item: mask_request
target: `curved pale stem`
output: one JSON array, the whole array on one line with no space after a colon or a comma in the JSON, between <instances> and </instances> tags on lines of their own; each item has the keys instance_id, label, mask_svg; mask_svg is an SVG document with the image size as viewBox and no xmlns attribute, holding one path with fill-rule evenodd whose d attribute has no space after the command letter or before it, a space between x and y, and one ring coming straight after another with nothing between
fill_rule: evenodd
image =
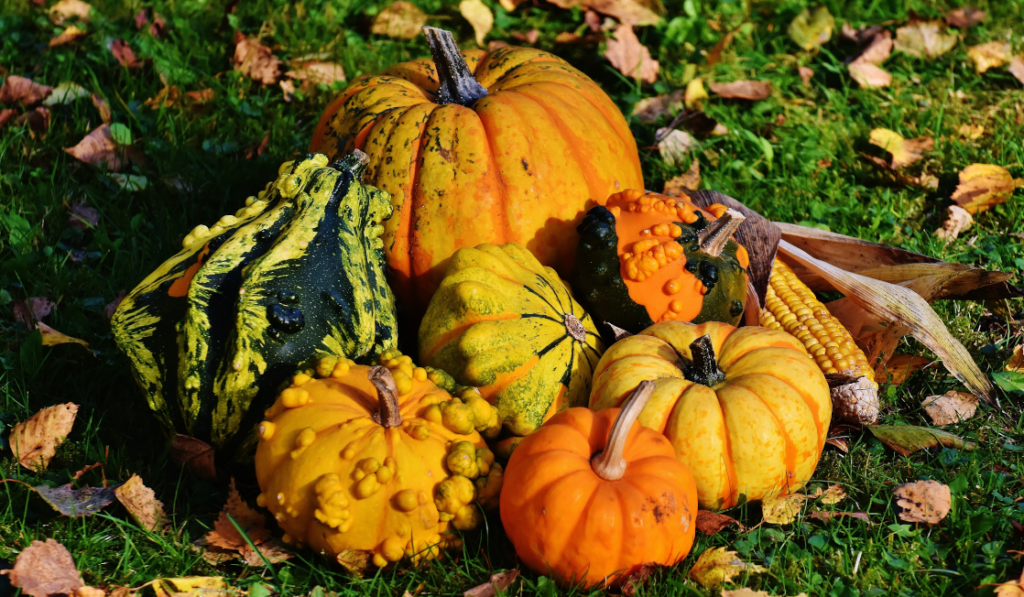
<instances>
[{"instance_id":1,"label":"curved pale stem","mask_svg":"<svg viewBox=\"0 0 1024 597\"><path fill-rule=\"evenodd\" d=\"M603 479L611 481L621 479L626 472L627 464L623 454L627 438L634 422L648 402L655 388L654 381L642 381L625 402L609 434L604 450L591 459L592 468L597 475Z\"/></svg>"},{"instance_id":2,"label":"curved pale stem","mask_svg":"<svg viewBox=\"0 0 1024 597\"><path fill-rule=\"evenodd\" d=\"M397 427L401 425L403 420L400 411L397 388L393 376L388 368L383 366L376 366L370 369L368 376L370 381L378 391L379 397L379 409L373 416L373 420L386 428Z\"/></svg>"}]
</instances>

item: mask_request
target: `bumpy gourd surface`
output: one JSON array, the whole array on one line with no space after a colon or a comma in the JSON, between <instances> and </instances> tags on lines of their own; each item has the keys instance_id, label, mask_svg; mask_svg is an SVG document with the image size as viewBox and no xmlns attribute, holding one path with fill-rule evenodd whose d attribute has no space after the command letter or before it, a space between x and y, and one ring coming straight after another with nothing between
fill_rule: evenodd
<instances>
[{"instance_id":1,"label":"bumpy gourd surface","mask_svg":"<svg viewBox=\"0 0 1024 597\"><path fill-rule=\"evenodd\" d=\"M713 509L735 506L741 496L754 500L795 491L810 479L823 449L832 413L830 392L823 374L797 339L783 332L754 327L737 328L717 322L695 325L679 322L658 323L611 346L598 364L589 406L596 409L619 405L642 380L653 380L657 388L638 419L643 425L664 433L676 450L677 457L694 475L702 508ZM725 374L725 381L710 388L684 379L684 370L691 358L690 343L708 333L721 369Z\"/></svg>"},{"instance_id":2,"label":"bumpy gourd surface","mask_svg":"<svg viewBox=\"0 0 1024 597\"><path fill-rule=\"evenodd\" d=\"M259 428L261 438L256 453L256 470L261 492L257 502L270 510L287 535L284 540L335 556L340 562L356 571L364 561L381 567L408 557L415 561L438 557L442 548L462 545L457 534L448 531L474 529L483 518L476 502L495 506L503 473L475 426L486 427L474 411L486 419L493 414L484 400L462 402L430 382L427 370L413 366L410 358L388 351L380 360L394 374L402 425L386 428L373 419L380 406L377 389L367 380L370 369L343 358L321 358L315 376L298 375L269 410Z\"/></svg>"},{"instance_id":3,"label":"bumpy gourd surface","mask_svg":"<svg viewBox=\"0 0 1024 597\"><path fill-rule=\"evenodd\" d=\"M325 155L311 155L282 165L278 177L234 215L224 216L213 227L199 226L183 240L183 249L153 272L123 301L111 322L115 339L129 358L150 405L168 429L205 439L235 456L244 455L262 410L273 401L280 386L302 361L320 353L344 354L352 358L373 358L396 343L395 301L385 280L380 223L392 213L387 194L357 182L365 161L352 157L331 168Z\"/></svg>"},{"instance_id":4,"label":"bumpy gourd surface","mask_svg":"<svg viewBox=\"0 0 1024 597\"><path fill-rule=\"evenodd\" d=\"M577 245L572 231L590 205L603 204L608 195L629 188L644 188L636 144L621 112L594 82L561 59L536 49L507 47L492 52L468 51L463 53L471 71L489 94L469 107L434 103L439 81L432 60L422 59L395 65L377 76L364 76L354 81L326 110L314 134L310 149L338 156L357 148L367 151L371 160L363 180L390 193L396 216L386 223L383 237L396 292L404 307L422 313L444 273L443 262L460 247L517 242L533 252L543 264L567 274Z\"/></svg>"},{"instance_id":5,"label":"bumpy gourd surface","mask_svg":"<svg viewBox=\"0 0 1024 597\"><path fill-rule=\"evenodd\" d=\"M477 387L482 396L497 406L499 418L511 435L520 436L533 432L546 418L563 409L587 404L594 367L605 349L592 320L573 299L554 271L541 265L535 257L522 247L511 243L503 246L483 245L458 250L450 261L447 274L432 300L419 329L420 361L450 373L459 384Z\"/></svg>"}]
</instances>

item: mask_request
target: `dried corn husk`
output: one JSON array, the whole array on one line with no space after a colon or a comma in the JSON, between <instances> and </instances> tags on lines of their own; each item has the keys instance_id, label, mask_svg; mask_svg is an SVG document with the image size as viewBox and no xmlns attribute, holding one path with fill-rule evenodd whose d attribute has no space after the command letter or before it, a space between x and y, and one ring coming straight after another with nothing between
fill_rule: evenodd
<instances>
[{"instance_id":1,"label":"dried corn husk","mask_svg":"<svg viewBox=\"0 0 1024 597\"><path fill-rule=\"evenodd\" d=\"M988 378L981 372L965 348L952 336L924 298L910 288L885 282L847 271L813 257L803 250L784 240L779 243L779 252L785 256L788 262L796 262L825 279L835 288L844 294L849 302L865 311L869 316L861 314L851 321L843 318L843 313L828 307L863 345L870 361L872 354L881 354L876 345L892 345L885 353L891 355L898 339L909 333L939 356L946 368L976 395L989 404L998 406L995 390ZM847 308L844 312L848 317L853 309Z\"/></svg>"}]
</instances>

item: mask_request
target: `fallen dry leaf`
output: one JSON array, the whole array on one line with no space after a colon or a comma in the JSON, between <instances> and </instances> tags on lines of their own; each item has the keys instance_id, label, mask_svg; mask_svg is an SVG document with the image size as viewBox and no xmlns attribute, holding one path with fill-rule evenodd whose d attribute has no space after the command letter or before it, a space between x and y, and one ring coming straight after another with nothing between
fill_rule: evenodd
<instances>
[{"instance_id":1,"label":"fallen dry leaf","mask_svg":"<svg viewBox=\"0 0 1024 597\"><path fill-rule=\"evenodd\" d=\"M28 330L34 329L35 323L50 314L56 305L53 301L45 297L31 297L24 300L14 301L11 303L12 309L12 314L15 320L20 322L25 325Z\"/></svg>"},{"instance_id":2,"label":"fallen dry leaf","mask_svg":"<svg viewBox=\"0 0 1024 597\"><path fill-rule=\"evenodd\" d=\"M690 135L687 132L676 129L669 130L667 127L656 130L656 138L659 139L657 146L664 162L671 167L683 163L690 150L694 149L697 145L697 141Z\"/></svg>"},{"instance_id":3,"label":"fallen dry leaf","mask_svg":"<svg viewBox=\"0 0 1024 597\"><path fill-rule=\"evenodd\" d=\"M311 85L321 85L330 86L337 82L343 83L347 80L342 66L336 63L316 61L309 61L294 67L286 73L286 76L303 81L303 89L307 88ZM202 101L209 101L213 96L213 89L207 89L200 92L188 92L189 97L193 97L193 94L209 93L209 98Z\"/></svg>"},{"instance_id":4,"label":"fallen dry leaf","mask_svg":"<svg viewBox=\"0 0 1024 597\"><path fill-rule=\"evenodd\" d=\"M664 186L663 194L677 197L685 195L687 191L693 191L698 190L701 181L699 161L695 157L691 163L690 167L686 173L675 177L666 182Z\"/></svg>"},{"instance_id":5,"label":"fallen dry leaf","mask_svg":"<svg viewBox=\"0 0 1024 597\"><path fill-rule=\"evenodd\" d=\"M195 104L204 104L213 100L215 96L214 90L209 88L191 91L186 92L186 96Z\"/></svg>"},{"instance_id":6,"label":"fallen dry leaf","mask_svg":"<svg viewBox=\"0 0 1024 597\"><path fill-rule=\"evenodd\" d=\"M164 86L156 95L144 101L144 105L148 107L152 110L167 109L172 108L180 100L180 92L177 86Z\"/></svg>"},{"instance_id":7,"label":"fallen dry leaf","mask_svg":"<svg viewBox=\"0 0 1024 597\"><path fill-rule=\"evenodd\" d=\"M769 84L762 81L745 80L726 83L709 83L708 86L711 91L722 97L731 99L760 100L767 98L770 94L771 89Z\"/></svg>"},{"instance_id":8,"label":"fallen dry leaf","mask_svg":"<svg viewBox=\"0 0 1024 597\"><path fill-rule=\"evenodd\" d=\"M172 461L179 466L183 466L204 480L213 481L217 480L217 472L215 467L214 450L211 445L196 438L182 434L176 434L172 442L170 457Z\"/></svg>"},{"instance_id":9,"label":"fallen dry leaf","mask_svg":"<svg viewBox=\"0 0 1024 597\"><path fill-rule=\"evenodd\" d=\"M821 498L821 503L828 505L833 505L843 500L847 495L846 491L838 484L832 484L823 492L819 487L814 493L806 496L810 498Z\"/></svg>"},{"instance_id":10,"label":"fallen dry leaf","mask_svg":"<svg viewBox=\"0 0 1024 597\"><path fill-rule=\"evenodd\" d=\"M943 33L946 27L945 23L938 21L917 21L896 30L895 49L919 58L923 57L936 58L950 51L958 41L958 36Z\"/></svg>"},{"instance_id":11,"label":"fallen dry leaf","mask_svg":"<svg viewBox=\"0 0 1024 597\"><path fill-rule=\"evenodd\" d=\"M71 482L64 485L53 488L43 485L33 487L33 490L58 512L62 515L75 518L93 515L112 503L115 498L116 487L92 487L86 486L79 489L74 489Z\"/></svg>"},{"instance_id":12,"label":"fallen dry leaf","mask_svg":"<svg viewBox=\"0 0 1024 597\"><path fill-rule=\"evenodd\" d=\"M834 26L834 19L826 7L820 6L812 13L806 8L792 20L787 30L788 36L804 50L811 50L824 44L830 40Z\"/></svg>"},{"instance_id":13,"label":"fallen dry leaf","mask_svg":"<svg viewBox=\"0 0 1024 597\"><path fill-rule=\"evenodd\" d=\"M890 167L897 168L908 165L922 158L924 152L931 151L934 146L934 138L925 136L913 139L905 139L897 132L882 128L878 128L871 131L869 141L870 143L887 151L893 156Z\"/></svg>"},{"instance_id":14,"label":"fallen dry leaf","mask_svg":"<svg viewBox=\"0 0 1024 597\"><path fill-rule=\"evenodd\" d=\"M526 33L518 32L513 32L511 35L512 38L520 42L532 45L536 43L540 37L540 33L538 29L534 28Z\"/></svg>"},{"instance_id":15,"label":"fallen dry leaf","mask_svg":"<svg viewBox=\"0 0 1024 597\"><path fill-rule=\"evenodd\" d=\"M8 572L11 584L21 589L21 593L37 597L47 597L60 594L70 594L85 586L81 576L77 570L70 552L61 544L53 539L48 538L45 542L35 541L21 552L15 560L14 568Z\"/></svg>"},{"instance_id":16,"label":"fallen dry leaf","mask_svg":"<svg viewBox=\"0 0 1024 597\"><path fill-rule=\"evenodd\" d=\"M81 339L66 335L41 322L37 322L36 327L41 333L43 346L53 346L71 343L79 344L87 348L89 346L87 342Z\"/></svg>"},{"instance_id":17,"label":"fallen dry leaf","mask_svg":"<svg viewBox=\"0 0 1024 597\"><path fill-rule=\"evenodd\" d=\"M903 510L899 515L900 519L906 522L936 524L948 515L951 505L951 493L948 486L934 481L929 480L908 483L898 486L894 492L898 504Z\"/></svg>"},{"instance_id":18,"label":"fallen dry leaf","mask_svg":"<svg viewBox=\"0 0 1024 597\"><path fill-rule=\"evenodd\" d=\"M769 497L762 500L763 521L767 523L778 525L790 524L794 522L802 507L807 498L805 494L796 493L788 495L775 497Z\"/></svg>"},{"instance_id":19,"label":"fallen dry leaf","mask_svg":"<svg viewBox=\"0 0 1024 597\"><path fill-rule=\"evenodd\" d=\"M859 152L861 156L877 167L882 170L887 177L891 177L896 182L908 186L912 186L930 189L938 189L938 178L928 172L924 172L919 176L911 176L896 170L884 159L861 152Z\"/></svg>"},{"instance_id":20,"label":"fallen dry leaf","mask_svg":"<svg viewBox=\"0 0 1024 597\"><path fill-rule=\"evenodd\" d=\"M798 66L798 73L802 81L804 86L808 86L810 83L810 81L814 74L814 72L811 68L804 66Z\"/></svg>"},{"instance_id":21,"label":"fallen dry leaf","mask_svg":"<svg viewBox=\"0 0 1024 597\"><path fill-rule=\"evenodd\" d=\"M289 79L283 79L278 83L282 91L285 102L290 102L294 98L295 90L294 82Z\"/></svg>"},{"instance_id":22,"label":"fallen dry leaf","mask_svg":"<svg viewBox=\"0 0 1024 597\"><path fill-rule=\"evenodd\" d=\"M752 574L763 572L767 569L757 565L743 562L734 551L729 551L722 547L708 549L702 552L688 574L690 579L705 587L715 587L730 581L736 576L744 572Z\"/></svg>"},{"instance_id":23,"label":"fallen dry leaf","mask_svg":"<svg viewBox=\"0 0 1024 597\"><path fill-rule=\"evenodd\" d=\"M883 69L876 65L865 61L856 60L848 65L848 71L851 77L863 88L881 88L888 87L892 81L892 75Z\"/></svg>"},{"instance_id":24,"label":"fallen dry leaf","mask_svg":"<svg viewBox=\"0 0 1024 597\"><path fill-rule=\"evenodd\" d=\"M238 592L233 592L223 577L185 577L183 578L170 578L160 579L151 585L157 597L230 597Z\"/></svg>"},{"instance_id":25,"label":"fallen dry leaf","mask_svg":"<svg viewBox=\"0 0 1024 597\"><path fill-rule=\"evenodd\" d=\"M98 210L92 207L88 207L82 202L72 204L68 221L69 226L75 228L82 230L86 230L97 226L100 219L100 214Z\"/></svg>"},{"instance_id":26,"label":"fallen dry leaf","mask_svg":"<svg viewBox=\"0 0 1024 597\"><path fill-rule=\"evenodd\" d=\"M101 96L95 93L91 94L91 101L98 111L102 122L107 125L111 124L112 120L112 115L109 103Z\"/></svg>"},{"instance_id":27,"label":"fallen dry leaf","mask_svg":"<svg viewBox=\"0 0 1024 597\"><path fill-rule=\"evenodd\" d=\"M684 107L685 90L680 89L668 94L643 99L635 104L632 113L642 123L649 124L654 122L663 116L671 116L680 111Z\"/></svg>"},{"instance_id":28,"label":"fallen dry leaf","mask_svg":"<svg viewBox=\"0 0 1024 597\"><path fill-rule=\"evenodd\" d=\"M1007 169L1000 166L985 164L971 164L959 173L960 182L951 198L956 203L970 213L975 214L986 210L994 205L1006 202L1011 196L1015 188L1024 184L1021 179L1014 179Z\"/></svg>"},{"instance_id":29,"label":"fallen dry leaf","mask_svg":"<svg viewBox=\"0 0 1024 597\"><path fill-rule=\"evenodd\" d=\"M264 558L274 563L289 559L292 555L275 541L270 540L270 533L266 527L265 517L250 507L240 496L232 479L230 485L229 497L212 530L204 538L211 551L220 550L239 553L249 566L265 566ZM246 537L257 547L253 549L231 521L229 515L245 533Z\"/></svg>"},{"instance_id":30,"label":"fallen dry leaf","mask_svg":"<svg viewBox=\"0 0 1024 597\"><path fill-rule=\"evenodd\" d=\"M232 61L235 70L252 79L260 82L264 85L272 85L278 82L282 65L281 60L274 56L270 48L261 44L257 38L249 38L236 31L235 38L235 49Z\"/></svg>"},{"instance_id":31,"label":"fallen dry leaf","mask_svg":"<svg viewBox=\"0 0 1024 597\"><path fill-rule=\"evenodd\" d=\"M90 96L90 92L81 86L71 81L65 81L56 86L51 93L42 103L43 106L51 107L59 105L67 105L81 98Z\"/></svg>"},{"instance_id":32,"label":"fallen dry leaf","mask_svg":"<svg viewBox=\"0 0 1024 597\"><path fill-rule=\"evenodd\" d=\"M114 313L127 295L127 291L123 290L118 293L118 295L111 302L104 306L102 313L105 319L109 321L113 317Z\"/></svg>"},{"instance_id":33,"label":"fallen dry leaf","mask_svg":"<svg viewBox=\"0 0 1024 597\"><path fill-rule=\"evenodd\" d=\"M75 25L71 25L58 35L49 41L49 47L55 47L76 41L88 34L88 32L79 28Z\"/></svg>"},{"instance_id":34,"label":"fallen dry leaf","mask_svg":"<svg viewBox=\"0 0 1024 597\"><path fill-rule=\"evenodd\" d=\"M494 20L493 12L480 0L462 0L459 5L460 14L469 22L474 31L476 41L479 46L484 47L484 39L493 26Z\"/></svg>"},{"instance_id":35,"label":"fallen dry leaf","mask_svg":"<svg viewBox=\"0 0 1024 597\"><path fill-rule=\"evenodd\" d=\"M1014 351L1011 357L1004 366L1004 370L1013 372L1018 371L1024 372L1024 344L1019 344L1014 349Z\"/></svg>"},{"instance_id":36,"label":"fallen dry leaf","mask_svg":"<svg viewBox=\"0 0 1024 597\"><path fill-rule=\"evenodd\" d=\"M891 54L893 47L893 41L890 32L883 30L874 35L866 47L855 61L865 62L871 64L878 65L888 59Z\"/></svg>"},{"instance_id":37,"label":"fallen dry leaf","mask_svg":"<svg viewBox=\"0 0 1024 597\"><path fill-rule=\"evenodd\" d=\"M61 0L49 9L50 20L58 25L62 25L66 21L74 17L83 22L88 22L91 5L80 0Z\"/></svg>"},{"instance_id":38,"label":"fallen dry leaf","mask_svg":"<svg viewBox=\"0 0 1024 597\"><path fill-rule=\"evenodd\" d=\"M125 163L111 134L110 125L104 124L96 128L73 147L64 149L65 152L79 160L93 166L98 166L104 162L109 170L116 172L122 169Z\"/></svg>"},{"instance_id":39,"label":"fallen dry leaf","mask_svg":"<svg viewBox=\"0 0 1024 597\"><path fill-rule=\"evenodd\" d=\"M138 475L134 475L115 490L116 497L129 513L139 526L149 531L154 531L162 526L166 517L162 502L156 499L153 490L145 486Z\"/></svg>"},{"instance_id":40,"label":"fallen dry leaf","mask_svg":"<svg viewBox=\"0 0 1024 597\"><path fill-rule=\"evenodd\" d=\"M963 392L950 391L943 395L936 395L930 396L923 401L922 405L934 424L940 426L952 424L969 419L975 414L979 403L978 398L972 394Z\"/></svg>"},{"instance_id":41,"label":"fallen dry leaf","mask_svg":"<svg viewBox=\"0 0 1024 597\"><path fill-rule=\"evenodd\" d=\"M947 208L948 212L948 216L942 228L937 229L933 235L940 239L945 240L947 244L958 237L960 233L968 229L973 224L973 219L970 213L966 210L956 205L952 205Z\"/></svg>"},{"instance_id":42,"label":"fallen dry leaf","mask_svg":"<svg viewBox=\"0 0 1024 597\"><path fill-rule=\"evenodd\" d=\"M399 0L378 13L374 19L371 28L371 32L378 35L383 35L394 38L413 39L421 34L421 28L427 23L427 15L415 5L403 0Z\"/></svg>"},{"instance_id":43,"label":"fallen dry leaf","mask_svg":"<svg viewBox=\"0 0 1024 597\"><path fill-rule=\"evenodd\" d=\"M705 89L701 78L698 77L691 80L687 85L684 96L684 104L686 108L693 109L700 109L704 101L710 98Z\"/></svg>"},{"instance_id":44,"label":"fallen dry leaf","mask_svg":"<svg viewBox=\"0 0 1024 597\"><path fill-rule=\"evenodd\" d=\"M857 519L865 522L870 523L869 516L867 513L861 512L847 512L825 511L815 511L810 514L809 518L823 522L828 523L843 517L848 517Z\"/></svg>"},{"instance_id":45,"label":"fallen dry leaf","mask_svg":"<svg viewBox=\"0 0 1024 597\"><path fill-rule=\"evenodd\" d=\"M463 597L493 597L499 593L505 591L518 577L520 573L518 569L492 574L489 581L467 590L463 593Z\"/></svg>"},{"instance_id":46,"label":"fallen dry leaf","mask_svg":"<svg viewBox=\"0 0 1024 597\"><path fill-rule=\"evenodd\" d=\"M952 10L945 17L946 23L951 26L961 28L967 28L983 21L986 17L986 11L968 7Z\"/></svg>"},{"instance_id":47,"label":"fallen dry leaf","mask_svg":"<svg viewBox=\"0 0 1024 597\"><path fill-rule=\"evenodd\" d=\"M649 83L656 82L659 70L659 62L651 58L647 48L641 44L635 34L631 25L623 24L615 29L613 38L607 41L607 48L604 55L618 71L627 76Z\"/></svg>"},{"instance_id":48,"label":"fallen dry leaf","mask_svg":"<svg viewBox=\"0 0 1024 597\"><path fill-rule=\"evenodd\" d=\"M71 431L79 407L71 402L42 409L26 421L15 425L9 437L9 445L22 466L34 471L40 471L46 469L57 448Z\"/></svg>"},{"instance_id":49,"label":"fallen dry leaf","mask_svg":"<svg viewBox=\"0 0 1024 597\"><path fill-rule=\"evenodd\" d=\"M594 31L594 21L600 23L599 13L613 17L623 24L639 26L657 24L665 13L665 8L660 0L551 0L552 4L564 9L569 9L578 6L590 9L586 11L585 16L587 22ZM501 0L503 6L508 2L517 5L526 0Z\"/></svg>"},{"instance_id":50,"label":"fallen dry leaf","mask_svg":"<svg viewBox=\"0 0 1024 597\"><path fill-rule=\"evenodd\" d=\"M12 109L4 109L0 111L0 128L16 115L16 111Z\"/></svg>"},{"instance_id":51,"label":"fallen dry leaf","mask_svg":"<svg viewBox=\"0 0 1024 597\"><path fill-rule=\"evenodd\" d=\"M1022 83L1024 83L1024 59L1020 56L1013 56L1010 62L1010 65L1008 69L1009 73Z\"/></svg>"},{"instance_id":52,"label":"fallen dry leaf","mask_svg":"<svg viewBox=\"0 0 1024 597\"><path fill-rule=\"evenodd\" d=\"M1010 62L1012 56L1010 44L1007 42L990 42L988 43L969 47L967 51L968 55L974 63L976 72L980 74L985 72L989 69L1002 66Z\"/></svg>"},{"instance_id":53,"label":"fallen dry leaf","mask_svg":"<svg viewBox=\"0 0 1024 597\"><path fill-rule=\"evenodd\" d=\"M654 562L642 564L636 571L628 575L623 581L620 588L621 593L625 597L635 597L639 589L648 583L656 570L663 566Z\"/></svg>"},{"instance_id":54,"label":"fallen dry leaf","mask_svg":"<svg viewBox=\"0 0 1024 597\"><path fill-rule=\"evenodd\" d=\"M732 524L736 524L742 532L745 528L738 520L726 515L705 510L698 510L695 522L697 531L705 535L710 536L716 535L726 527Z\"/></svg>"},{"instance_id":55,"label":"fallen dry leaf","mask_svg":"<svg viewBox=\"0 0 1024 597\"><path fill-rule=\"evenodd\" d=\"M758 591L748 588L743 588L735 590L722 590L720 594L721 597L775 597L764 591ZM807 597L806 593L802 593L795 596L796 597Z\"/></svg>"},{"instance_id":56,"label":"fallen dry leaf","mask_svg":"<svg viewBox=\"0 0 1024 597\"><path fill-rule=\"evenodd\" d=\"M895 355L884 364L885 373L880 378L882 379L889 378L891 385L901 385L908 379L911 374L928 365L932 362L929 358L911 355L902 354L900 355Z\"/></svg>"},{"instance_id":57,"label":"fallen dry leaf","mask_svg":"<svg viewBox=\"0 0 1024 597\"><path fill-rule=\"evenodd\" d=\"M1015 581L1009 581L995 586L994 593L997 597L1024 597L1024 572L1022 572L1021 577ZM1015 528L1017 523L1013 520Z\"/></svg>"},{"instance_id":58,"label":"fallen dry leaf","mask_svg":"<svg viewBox=\"0 0 1024 597\"><path fill-rule=\"evenodd\" d=\"M53 88L33 82L31 79L14 75L11 75L6 78L2 86L0 86L0 103L7 104L18 102L25 106L31 106L42 101L46 98L53 92Z\"/></svg>"},{"instance_id":59,"label":"fallen dry leaf","mask_svg":"<svg viewBox=\"0 0 1024 597\"><path fill-rule=\"evenodd\" d=\"M17 117L16 124L20 125L28 124L30 128L30 132L33 138L38 134L44 136L50 125L50 112L47 107L39 106Z\"/></svg>"},{"instance_id":60,"label":"fallen dry leaf","mask_svg":"<svg viewBox=\"0 0 1024 597\"><path fill-rule=\"evenodd\" d=\"M942 446L970 451L976 448L976 443L966 441L962 438L954 434L934 428L901 425L895 426L872 425L867 427L877 439L903 456L908 456L920 450Z\"/></svg>"},{"instance_id":61,"label":"fallen dry leaf","mask_svg":"<svg viewBox=\"0 0 1024 597\"><path fill-rule=\"evenodd\" d=\"M981 125L963 124L958 129L958 134L962 137L971 140L975 140L981 137L985 132L985 127Z\"/></svg>"},{"instance_id":62,"label":"fallen dry leaf","mask_svg":"<svg viewBox=\"0 0 1024 597\"><path fill-rule=\"evenodd\" d=\"M120 39L116 39L111 41L108 47L114 57L121 66L126 68L133 69L141 67L142 63L135 55L133 51L126 41Z\"/></svg>"}]
</instances>

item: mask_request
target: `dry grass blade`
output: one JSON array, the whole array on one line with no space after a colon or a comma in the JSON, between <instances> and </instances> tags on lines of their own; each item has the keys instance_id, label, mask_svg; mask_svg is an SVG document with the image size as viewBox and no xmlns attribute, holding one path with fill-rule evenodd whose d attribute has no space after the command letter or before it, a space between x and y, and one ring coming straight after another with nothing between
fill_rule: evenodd
<instances>
[{"instance_id":1,"label":"dry grass blade","mask_svg":"<svg viewBox=\"0 0 1024 597\"><path fill-rule=\"evenodd\" d=\"M912 335L937 355L950 372L964 383L980 398L991 405L999 406L994 386L974 362L967 350L950 334L941 320L922 297L908 288L876 280L840 269L817 259L786 241L781 241L778 248L790 259L798 262L826 279L849 299L873 315L892 325L906 326Z\"/></svg>"}]
</instances>

